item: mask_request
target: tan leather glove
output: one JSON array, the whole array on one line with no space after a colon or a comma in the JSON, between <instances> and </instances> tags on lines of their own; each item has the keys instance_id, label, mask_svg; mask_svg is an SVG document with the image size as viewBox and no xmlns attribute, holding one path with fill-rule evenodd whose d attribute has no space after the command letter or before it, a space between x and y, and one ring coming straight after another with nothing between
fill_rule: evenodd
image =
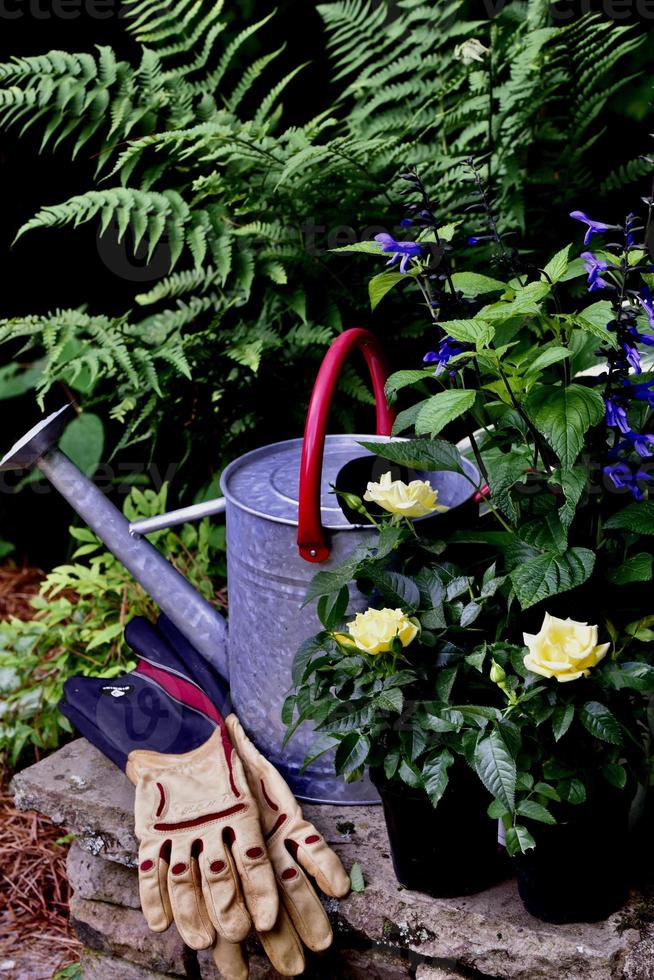
<instances>
[{"instance_id":1,"label":"tan leather glove","mask_svg":"<svg viewBox=\"0 0 654 980\"><path fill-rule=\"evenodd\" d=\"M150 928L157 933L166 930L174 920L184 942L194 950L210 947L218 937L232 943L242 941L250 930L250 915L257 930L273 930L279 914L279 901L275 876L266 851L256 803L225 726L220 725L205 744L183 755L169 755L147 750L133 750L129 755L126 773L136 787L135 812L136 834L139 840L139 887L143 912Z\"/></svg>"},{"instance_id":2,"label":"tan leather glove","mask_svg":"<svg viewBox=\"0 0 654 980\"><path fill-rule=\"evenodd\" d=\"M226 723L232 742L242 762L251 791L257 802L269 857L275 872L282 901L274 928L258 931L259 938L274 968L284 976L296 976L304 971L305 960L302 942L313 951L325 950L332 942L332 929L324 909L305 872L311 875L325 894L334 897L342 897L348 893L350 886L349 878L341 862L312 824L304 819L301 809L281 775L258 751L245 733L236 716L230 714ZM214 959L225 980L245 980L249 973L241 948L219 939L214 948Z\"/></svg>"}]
</instances>

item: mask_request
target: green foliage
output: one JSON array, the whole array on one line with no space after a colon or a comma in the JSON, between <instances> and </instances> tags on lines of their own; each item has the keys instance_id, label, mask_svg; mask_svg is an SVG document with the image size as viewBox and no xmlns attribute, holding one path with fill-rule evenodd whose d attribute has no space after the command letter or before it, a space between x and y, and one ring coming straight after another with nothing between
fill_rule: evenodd
<instances>
[{"instance_id":1,"label":"green foliage","mask_svg":"<svg viewBox=\"0 0 654 980\"><path fill-rule=\"evenodd\" d=\"M502 736L492 730L492 723L501 721L496 687L483 676L486 646L480 639L500 612L507 581L490 570L478 577L464 574L452 564L433 562L433 545L394 519L382 521L379 537L369 549L361 548L332 573L317 573L308 593L319 600L316 608L324 630L306 642L297 653L293 669L294 688L283 706L288 738L306 721L314 722L318 734L305 763L336 746L335 768L347 781L358 778L366 765L411 787L423 789L435 807L447 789L452 766L472 765L491 793L500 779L508 803L515 795L515 765L501 745ZM398 639L386 652L367 654L346 631L349 590L339 582L353 580L369 594L374 594L379 604L402 609L419 631L415 639L404 646Z\"/></svg>"},{"instance_id":2,"label":"green foliage","mask_svg":"<svg viewBox=\"0 0 654 980\"><path fill-rule=\"evenodd\" d=\"M424 178L438 188L446 205L458 194L456 164L490 149L499 212L510 227L526 223L527 199L543 195L548 208L593 185L592 150L603 131L600 119L611 98L630 80L624 64L645 40L634 31L592 14L564 28L551 23L548 0L507 5L492 21L468 21L464 0L425 5L421 0L401 0L391 9L362 0L348 0L319 6L329 32L328 46L336 67L336 79L346 82L343 96L349 109L344 132L370 138L386 135L385 157L402 166L408 160L419 167ZM482 39L491 52L484 62L466 65L456 57L456 45L473 37ZM641 161L626 161L606 182L611 189L645 173Z\"/></svg>"},{"instance_id":3,"label":"green foliage","mask_svg":"<svg viewBox=\"0 0 654 980\"><path fill-rule=\"evenodd\" d=\"M616 790L633 794L636 783L647 783L650 761L648 703L654 688L654 670L651 663L651 650L639 643L638 660L630 663L622 660L622 655L631 642L623 636L610 658L589 671L590 677L582 682L559 685L555 680L542 684L542 679L531 673L500 643L492 645L492 655L502 667L507 704L504 714L520 737L506 742L501 760L508 776L511 767L515 774L516 802L513 809L497 773L492 791L496 801L489 807L489 816L504 821L508 853L516 854L536 845L539 823L551 824L563 819L567 806L580 806L591 796L596 801L612 801ZM527 819L529 830L517 822Z\"/></svg>"},{"instance_id":4,"label":"green foliage","mask_svg":"<svg viewBox=\"0 0 654 980\"><path fill-rule=\"evenodd\" d=\"M414 404L404 411L419 438L363 445L383 459L425 475L464 472L462 452L479 467L469 491L482 506L434 522L440 498L425 503L425 482L369 482L364 499L384 509L369 540L337 567L314 576L306 600L316 599L323 631L303 644L294 664L293 687L283 710L290 738L299 724L312 721L321 742L311 757L336 745L335 768L349 782L370 766L376 780L395 780L426 793L436 806L462 764L469 765L492 797L488 817L502 820L508 853L518 856L538 845L539 827L570 819L569 807L611 805L622 792L625 814L636 785L647 786L651 779L654 676L654 615L650 615L654 524L652 492L642 460L652 455L650 376L642 372L640 344L648 345L648 262L634 235L645 230L635 218L608 231L625 242L607 246L604 288L613 300L566 313L560 285L577 276L566 246L541 269L521 266L508 254L478 182L486 225L507 276L487 290L502 295L470 304L463 289L485 298L487 284L458 273L460 288L453 285L451 257L442 251L436 276L429 256L413 251L403 277L425 303L439 342L430 379L424 370L399 370L385 385L390 400L414 394ZM352 583L368 598L369 610L352 621L346 616ZM590 341L597 372L575 374L574 353ZM419 176L408 172L409 193L427 197ZM468 437L455 446L437 436L457 430ZM426 210L419 233L436 226L437 218ZM537 636L532 631L537 607L544 618ZM434 519L420 526L408 514Z\"/></svg>"},{"instance_id":5,"label":"green foliage","mask_svg":"<svg viewBox=\"0 0 654 980\"><path fill-rule=\"evenodd\" d=\"M362 870L359 863L354 863L350 871L350 883L352 891L356 893L361 893L365 891L365 882Z\"/></svg>"},{"instance_id":6,"label":"green foliage","mask_svg":"<svg viewBox=\"0 0 654 980\"><path fill-rule=\"evenodd\" d=\"M57 971L52 980L81 980L82 976L82 967L80 962L75 962Z\"/></svg>"},{"instance_id":7,"label":"green foliage","mask_svg":"<svg viewBox=\"0 0 654 980\"><path fill-rule=\"evenodd\" d=\"M256 23L230 25L223 4L130 0L123 24L139 54L131 63L103 44L88 52L19 57L0 65L0 128L21 134L32 128L42 133L42 149L97 159L97 183L61 203L48 203L17 232L91 223L125 246L125 263L132 252L161 259L167 271L157 283L134 296L133 309L114 320L89 312L55 311L51 316L17 318L0 325L0 342L20 340L39 360L0 378L0 398L35 385L40 397L61 380L85 403L111 402L114 417L127 425L120 445L156 432L165 414L185 423L196 417L195 442L214 447L219 432L222 452L256 424L257 410L242 413L265 364L268 384L276 386L277 364L302 376L327 342L362 307L332 261L323 259L329 232L345 224L364 229L384 211L387 224L396 221L395 203L381 187L411 158L435 181L446 204L463 202L458 166L467 156L487 153L505 225L525 226L531 201L547 200L547 208L592 183L591 157L609 99L628 82L627 61L643 39L636 32L589 15L568 28L551 23L547 0L508 5L493 21L470 21L464 0L434 4L405 0L390 6L355 0L320 5L334 75L328 98L317 97L313 117L298 125L286 124L282 99L302 68L278 72L281 50L265 50L268 13ZM456 47L476 36L492 51L484 63L464 64ZM497 289L491 278L468 272L460 287L472 296ZM396 272L381 273L373 288L375 304L398 281ZM344 387L356 403L369 397L352 371ZM633 179L641 165L626 160L608 183ZM551 225L548 215L529 214L545 235ZM251 59L248 42L256 35L263 52Z\"/></svg>"},{"instance_id":8,"label":"green foliage","mask_svg":"<svg viewBox=\"0 0 654 980\"><path fill-rule=\"evenodd\" d=\"M71 727L57 709L66 678L76 675L114 677L134 666L133 655L123 640L125 623L138 614L154 619L157 612L155 605L114 556L104 550L98 538L88 529L71 527L71 533L78 546L70 562L52 569L32 603L35 617L27 621L14 619L0 624L0 688L3 697L0 712L0 751L6 753L11 767L30 746L38 750L55 748ZM217 601L211 576L223 572L224 531L207 522L155 533L149 538L209 601ZM159 493L133 488L125 499L124 514L131 521L159 514L166 508L166 486Z\"/></svg>"}]
</instances>

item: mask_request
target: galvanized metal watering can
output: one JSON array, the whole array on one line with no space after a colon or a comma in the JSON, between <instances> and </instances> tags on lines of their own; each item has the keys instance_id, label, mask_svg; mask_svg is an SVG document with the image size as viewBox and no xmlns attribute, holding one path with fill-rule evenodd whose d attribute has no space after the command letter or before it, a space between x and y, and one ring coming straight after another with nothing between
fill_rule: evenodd
<instances>
[{"instance_id":1,"label":"galvanized metal watering can","mask_svg":"<svg viewBox=\"0 0 654 980\"><path fill-rule=\"evenodd\" d=\"M281 707L291 682L291 662L300 644L321 628L312 607L301 608L308 585L316 571L338 565L358 545L372 539L375 528L351 523L331 489L346 466L356 460L368 460L367 479L377 479L389 466L358 443L389 439L394 418L383 394L388 368L376 338L366 330L354 329L343 333L332 345L319 372L309 406L304 437L269 445L240 456L225 469L221 483L224 497L130 525L103 493L55 446L74 409L68 405L36 426L0 461L0 469L38 468L152 597L171 620L229 682L234 709L264 755L283 773L297 796L317 802L350 803L377 802L377 794L367 779L346 786L334 773L330 755L324 756L302 774L301 765L314 736L304 725L284 749ZM144 537L150 532L225 511L227 516L229 633L224 619ZM366 357L376 399L377 435L326 435L330 404L345 359L358 347ZM456 473L420 474L439 490L439 501L451 508L463 503L473 492L470 481ZM350 610L365 609L366 601L353 584ZM468 463L473 480L478 476L474 466Z\"/></svg>"}]
</instances>

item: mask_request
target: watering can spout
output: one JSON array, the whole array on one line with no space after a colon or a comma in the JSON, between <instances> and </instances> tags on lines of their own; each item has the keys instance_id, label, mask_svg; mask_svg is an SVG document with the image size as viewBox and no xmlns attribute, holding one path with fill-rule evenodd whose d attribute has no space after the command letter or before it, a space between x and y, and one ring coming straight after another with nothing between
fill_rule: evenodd
<instances>
[{"instance_id":1,"label":"watering can spout","mask_svg":"<svg viewBox=\"0 0 654 980\"><path fill-rule=\"evenodd\" d=\"M60 493L114 555L130 572L174 624L224 678L228 680L227 645L227 627L224 619L167 560L152 544L138 534L131 533L129 522L115 506L75 465L56 445L61 432L74 413L73 406L66 406L41 422L13 447L0 463L0 470L37 468Z\"/></svg>"}]
</instances>

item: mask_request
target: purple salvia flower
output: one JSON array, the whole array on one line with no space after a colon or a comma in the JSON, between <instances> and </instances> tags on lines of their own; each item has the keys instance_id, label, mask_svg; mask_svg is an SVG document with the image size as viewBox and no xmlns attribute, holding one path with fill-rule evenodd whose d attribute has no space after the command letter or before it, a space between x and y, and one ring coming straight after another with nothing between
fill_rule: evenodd
<instances>
[{"instance_id":1,"label":"purple salvia flower","mask_svg":"<svg viewBox=\"0 0 654 980\"><path fill-rule=\"evenodd\" d=\"M581 254L581 258L584 260L586 270L588 274L588 283L590 292L595 291L606 288L610 285L601 277L601 273L613 267L609 263L603 260L599 260L592 252L588 251Z\"/></svg>"},{"instance_id":2,"label":"purple salvia flower","mask_svg":"<svg viewBox=\"0 0 654 980\"><path fill-rule=\"evenodd\" d=\"M652 296L651 290L647 287L643 287L638 298L639 303L645 312L648 318L650 326L654 328L654 299Z\"/></svg>"},{"instance_id":3,"label":"purple salvia flower","mask_svg":"<svg viewBox=\"0 0 654 980\"><path fill-rule=\"evenodd\" d=\"M627 484L626 482L631 475L631 468L623 462L604 466L603 471L611 480L614 485L617 489L624 489Z\"/></svg>"},{"instance_id":4,"label":"purple salvia flower","mask_svg":"<svg viewBox=\"0 0 654 980\"><path fill-rule=\"evenodd\" d=\"M629 424L625 408L618 404L611 398L607 398L605 401L606 421L608 426L618 428L624 435L630 432Z\"/></svg>"},{"instance_id":5,"label":"purple salvia flower","mask_svg":"<svg viewBox=\"0 0 654 980\"><path fill-rule=\"evenodd\" d=\"M617 226L608 224L591 219L583 211L574 211L569 214L573 219L578 220L587 225L587 230L584 239L584 244L588 246L594 233L602 233L617 227Z\"/></svg>"},{"instance_id":6,"label":"purple salvia flower","mask_svg":"<svg viewBox=\"0 0 654 980\"><path fill-rule=\"evenodd\" d=\"M634 474L628 465L624 463L619 463L606 466L602 469L617 489L628 489L637 501L643 501L645 496L642 488L640 484L647 484L653 477L645 471L639 470Z\"/></svg>"},{"instance_id":7,"label":"purple salvia flower","mask_svg":"<svg viewBox=\"0 0 654 980\"><path fill-rule=\"evenodd\" d=\"M651 389L654 384L654 380L647 382L642 382L632 383L624 378L623 385L629 389L631 395L634 399L647 402L649 406L654 408L654 393Z\"/></svg>"},{"instance_id":8,"label":"purple salvia flower","mask_svg":"<svg viewBox=\"0 0 654 980\"><path fill-rule=\"evenodd\" d=\"M640 353L636 347L627 343L623 343L622 347L628 362L635 372L639 374L642 372Z\"/></svg>"},{"instance_id":9,"label":"purple salvia flower","mask_svg":"<svg viewBox=\"0 0 654 980\"><path fill-rule=\"evenodd\" d=\"M438 376L444 369L451 358L463 352L463 346L456 342L453 338L448 336L441 341L436 352L428 352L423 359L423 364L437 364L435 375Z\"/></svg>"},{"instance_id":10,"label":"purple salvia flower","mask_svg":"<svg viewBox=\"0 0 654 980\"><path fill-rule=\"evenodd\" d=\"M396 240L389 233L381 233L375 236L375 240L382 245L382 252L387 253L393 253L387 265L393 265L399 261L400 263L400 273L405 274L410 259L422 256L423 246L415 242L404 242Z\"/></svg>"},{"instance_id":11,"label":"purple salvia flower","mask_svg":"<svg viewBox=\"0 0 654 980\"><path fill-rule=\"evenodd\" d=\"M618 452L626 450L633 450L642 458L646 458L651 457L654 453L650 448L654 443L654 435L629 432L625 434L625 439L616 448Z\"/></svg>"}]
</instances>

